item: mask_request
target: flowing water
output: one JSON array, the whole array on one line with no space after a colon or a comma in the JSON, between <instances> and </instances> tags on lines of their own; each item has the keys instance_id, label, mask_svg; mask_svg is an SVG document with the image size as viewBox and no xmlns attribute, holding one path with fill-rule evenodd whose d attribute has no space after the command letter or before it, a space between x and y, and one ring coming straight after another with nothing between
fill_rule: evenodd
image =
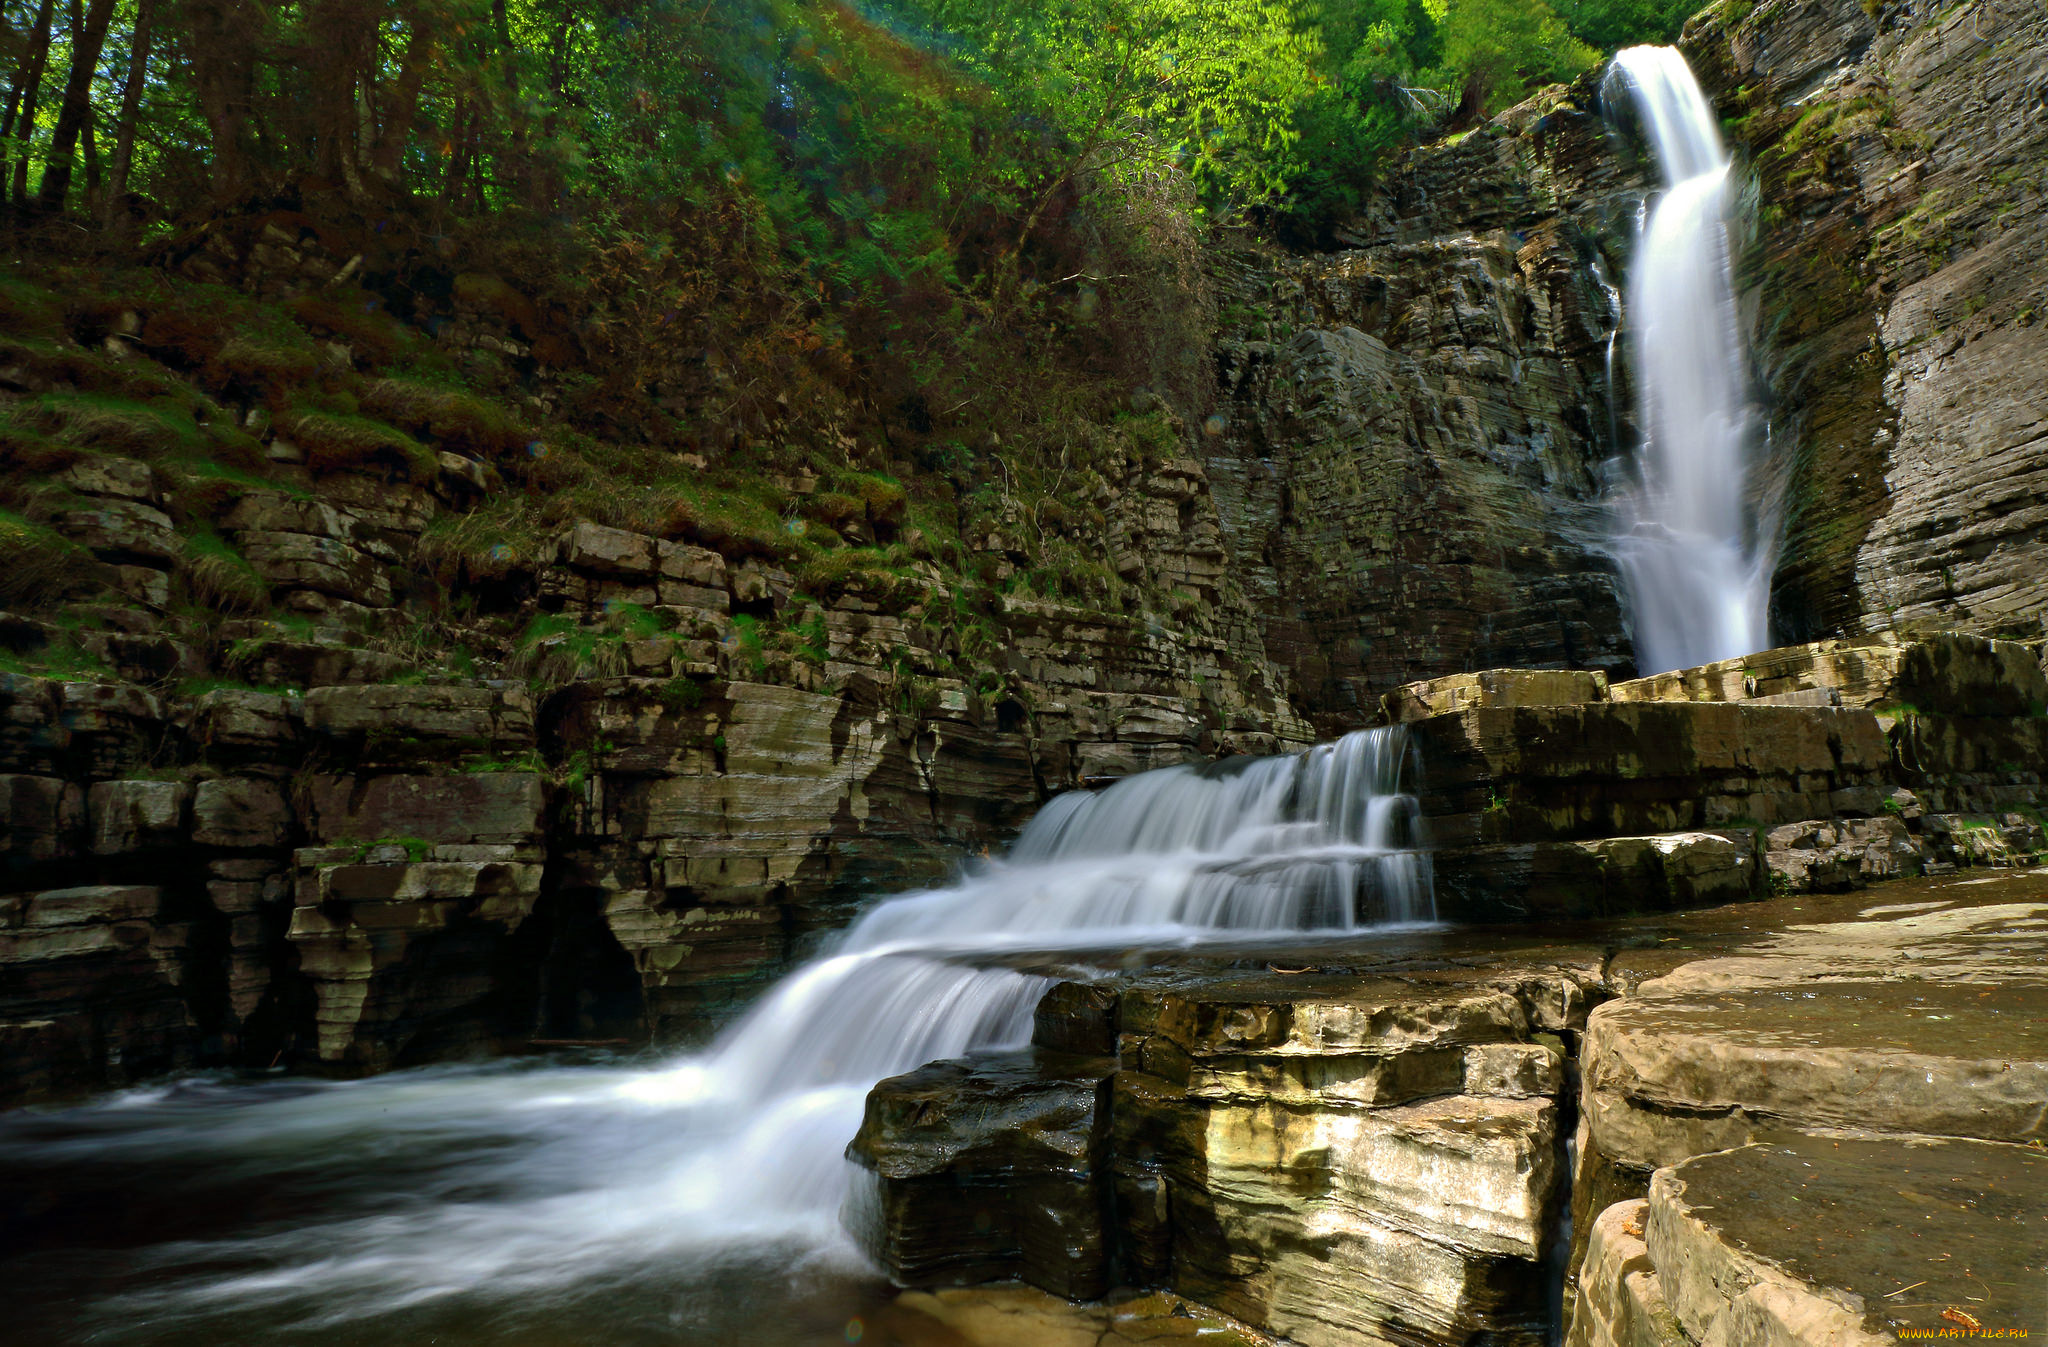
<instances>
[{"instance_id":1,"label":"flowing water","mask_svg":"<svg viewBox=\"0 0 2048 1347\"><path fill-rule=\"evenodd\" d=\"M197 1078L109 1097L83 1109L0 1118L0 1269L8 1285L29 1287L16 1326L30 1341L213 1342L296 1329L335 1342L440 1341L806 1342L806 1313L837 1334L866 1270L838 1224L852 1169L843 1156L873 1082L940 1058L1025 1043L1046 977L1013 968L1058 953L1076 965L1130 947L1348 932L1429 922L1434 912L1405 735L1398 728L1357 733L1297 755L1158 771L1049 803L1010 854L948 887L891 898L864 914L826 953L783 980L705 1052L663 1063L507 1064L437 1068L348 1083Z\"/></svg>"},{"instance_id":2,"label":"flowing water","mask_svg":"<svg viewBox=\"0 0 2048 1347\"><path fill-rule=\"evenodd\" d=\"M1750 504L1759 491L1752 470L1761 419L1751 407L1748 363L1736 303L1730 249L1731 167L1714 114L1682 56L1672 48L1639 46L1620 51L1609 70L1604 98L1613 107L1626 95L1655 153L1665 188L1651 206L1628 277L1625 316L1642 436L1634 481L1621 498L1614 552L1623 579L1639 669L1646 674L1744 655L1770 646L1767 618L1773 531Z\"/></svg>"}]
</instances>

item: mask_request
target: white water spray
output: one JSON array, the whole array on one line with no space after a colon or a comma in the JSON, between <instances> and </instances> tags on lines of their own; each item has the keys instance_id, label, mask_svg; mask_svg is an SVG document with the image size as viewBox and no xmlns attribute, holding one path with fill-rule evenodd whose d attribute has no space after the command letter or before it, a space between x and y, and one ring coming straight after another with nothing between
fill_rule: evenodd
<instances>
[{"instance_id":1,"label":"white water spray","mask_svg":"<svg viewBox=\"0 0 2048 1347\"><path fill-rule=\"evenodd\" d=\"M1729 240L1730 166L1714 114L1682 56L1672 48L1639 46L1620 51L1608 74L1605 98L1626 91L1652 144L1666 188L1650 210L1628 278L1626 315L1643 439L1635 481L1620 503L1615 555L1625 586L1639 669L1648 674L1748 654L1770 645L1767 618L1772 552L1770 531L1749 510L1751 441L1758 421L1750 406L1748 369L1735 299Z\"/></svg>"},{"instance_id":2,"label":"white water spray","mask_svg":"<svg viewBox=\"0 0 2048 1347\"><path fill-rule=\"evenodd\" d=\"M1359 930L1433 920L1430 874L1415 797L1404 792L1413 754L1398 727L1353 734L1301 754L1147 772L1104 790L1057 797L1028 826L1011 855L952 886L888 899L857 921L827 953L783 980L706 1052L656 1069L472 1067L435 1069L346 1084L293 1083L265 1090L201 1085L127 1095L75 1114L56 1138L0 1127L0 1159L13 1166L119 1160L226 1175L278 1190L309 1182L323 1190L320 1220L157 1248L146 1271L161 1288L128 1293L108 1307L126 1322L198 1323L255 1311L312 1327L480 1295L532 1305L561 1304L658 1269L731 1259L734 1249L776 1249L778 1262L857 1261L837 1222L853 1169L844 1156L872 1083L938 1059L1027 1043L1046 977L1003 967L1004 957L1051 952L1078 966L1140 946Z\"/></svg>"}]
</instances>

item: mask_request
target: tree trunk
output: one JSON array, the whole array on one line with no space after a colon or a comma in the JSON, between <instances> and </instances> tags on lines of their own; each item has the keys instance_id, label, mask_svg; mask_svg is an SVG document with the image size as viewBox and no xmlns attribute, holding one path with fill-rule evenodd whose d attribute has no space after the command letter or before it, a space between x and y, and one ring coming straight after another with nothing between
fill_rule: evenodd
<instances>
[{"instance_id":1,"label":"tree trunk","mask_svg":"<svg viewBox=\"0 0 2048 1347\"><path fill-rule=\"evenodd\" d=\"M472 128L473 118L469 101L466 97L458 101L450 126L448 160L441 196L442 201L450 207L455 205L461 186L467 174L467 166L475 133Z\"/></svg>"},{"instance_id":2,"label":"tree trunk","mask_svg":"<svg viewBox=\"0 0 2048 1347\"><path fill-rule=\"evenodd\" d=\"M141 96L145 84L151 45L155 0L139 0L131 46L131 59L125 80L105 194L101 201L103 223L112 224L121 208L121 201L126 194Z\"/></svg>"},{"instance_id":3,"label":"tree trunk","mask_svg":"<svg viewBox=\"0 0 2048 1347\"><path fill-rule=\"evenodd\" d=\"M81 21L78 0L72 0L73 44L71 68L38 195L38 205L45 211L62 210L74 169L74 156L91 111L91 87L114 8L114 0L92 0Z\"/></svg>"},{"instance_id":4,"label":"tree trunk","mask_svg":"<svg viewBox=\"0 0 2048 1347\"><path fill-rule=\"evenodd\" d=\"M82 159L85 171L85 187L81 205L88 213L92 213L97 202L102 182L101 164L98 150L97 117L90 107L81 132Z\"/></svg>"},{"instance_id":5,"label":"tree trunk","mask_svg":"<svg viewBox=\"0 0 2048 1347\"><path fill-rule=\"evenodd\" d=\"M434 48L427 24L416 19L403 56L398 77L385 100L386 109L377 137L373 167L378 176L394 187L399 185L403 153L418 114L422 88Z\"/></svg>"},{"instance_id":6,"label":"tree trunk","mask_svg":"<svg viewBox=\"0 0 2048 1347\"><path fill-rule=\"evenodd\" d=\"M352 198L361 198L358 147L362 131L361 87L372 66L377 45L376 20L370 6L351 0L319 0L306 8L309 40L304 56L312 105L312 131L317 145L313 171L329 181L341 183Z\"/></svg>"},{"instance_id":7,"label":"tree trunk","mask_svg":"<svg viewBox=\"0 0 2048 1347\"><path fill-rule=\"evenodd\" d=\"M247 133L252 111L254 76L263 54L257 50L258 16L239 0L194 0L178 8L188 25L187 46L194 90L212 142L212 191L217 202L225 204L239 197L249 184Z\"/></svg>"},{"instance_id":8,"label":"tree trunk","mask_svg":"<svg viewBox=\"0 0 2048 1347\"><path fill-rule=\"evenodd\" d=\"M8 128L15 139L12 196L17 206L26 204L28 159L33 139L39 93L47 61L54 5L52 0L43 0L16 81L18 114Z\"/></svg>"},{"instance_id":9,"label":"tree trunk","mask_svg":"<svg viewBox=\"0 0 2048 1347\"><path fill-rule=\"evenodd\" d=\"M493 159L493 181L505 195L527 202L529 185L527 156L528 132L525 114L521 104L517 63L509 28L508 0L493 0L493 20L505 93L504 104L505 133ZM483 188L480 176L478 192L478 210L482 210Z\"/></svg>"}]
</instances>

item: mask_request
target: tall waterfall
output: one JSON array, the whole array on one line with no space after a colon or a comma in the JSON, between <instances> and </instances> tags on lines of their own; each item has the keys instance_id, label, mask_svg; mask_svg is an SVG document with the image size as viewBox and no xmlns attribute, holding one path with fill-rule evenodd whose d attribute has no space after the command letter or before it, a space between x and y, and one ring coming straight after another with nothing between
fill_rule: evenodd
<instances>
[{"instance_id":1,"label":"tall waterfall","mask_svg":"<svg viewBox=\"0 0 2048 1347\"><path fill-rule=\"evenodd\" d=\"M1363 731L1295 755L1150 771L1096 793L1059 796L1030 823L1011 854L946 887L891 898L865 914L824 954L785 979L703 1053L654 1068L442 1068L344 1084L291 1083L268 1090L198 1085L132 1094L75 1115L59 1140L0 1125L0 1156L15 1166L119 1158L247 1178L267 1190L315 1173L330 1193L318 1221L159 1248L144 1289L115 1304L123 1320L155 1325L247 1312L257 1305L314 1326L476 1294L558 1304L643 1270L729 1258L734 1247L780 1247L799 1257L853 1258L837 1222L852 1170L844 1155L873 1082L934 1060L1027 1042L1046 978L1008 965L1088 962L1136 947L1357 930L1433 919L1430 872L1415 798L1406 792L1414 754L1403 729Z\"/></svg>"},{"instance_id":2,"label":"tall waterfall","mask_svg":"<svg viewBox=\"0 0 2048 1347\"><path fill-rule=\"evenodd\" d=\"M1625 587L1639 669L1647 674L1743 655L1769 646L1767 616L1773 541L1750 510L1752 437L1758 425L1749 401L1749 375L1735 299L1729 242L1730 166L1714 114L1681 54L1668 47L1638 46L1620 51L1610 68L1603 97L1625 89L1653 146L1666 186L1648 216L1628 278L1625 314L1643 437L1634 481L1620 503L1615 553Z\"/></svg>"}]
</instances>

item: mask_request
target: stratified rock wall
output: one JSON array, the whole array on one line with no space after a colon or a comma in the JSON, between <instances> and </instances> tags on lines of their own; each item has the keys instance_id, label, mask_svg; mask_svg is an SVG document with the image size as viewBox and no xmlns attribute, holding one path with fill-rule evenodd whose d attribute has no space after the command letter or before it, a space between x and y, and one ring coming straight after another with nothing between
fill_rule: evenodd
<instances>
[{"instance_id":1,"label":"stratified rock wall","mask_svg":"<svg viewBox=\"0 0 2048 1347\"><path fill-rule=\"evenodd\" d=\"M934 1064L876 1085L849 1155L867 1175L855 1207L857 1235L900 1286L929 1287L1020 1279L1065 1296L1097 1296L1105 1286L1167 1287L1290 1342L1316 1347L1551 1343L1567 1327L1579 1347L1760 1343L1789 1347L1888 1342L1974 1314L1988 1329L2041 1331L2048 1162L2040 1149L2048 1091L2040 880L2021 874L1825 908L1809 898L1603 928L1583 946L1542 932L1393 932L1234 959L1227 952L1129 953L1123 971L1055 986L1039 1005L1035 1048ZM1583 1251L1568 1279L1567 1231Z\"/></svg>"},{"instance_id":2,"label":"stratified rock wall","mask_svg":"<svg viewBox=\"0 0 2048 1347\"><path fill-rule=\"evenodd\" d=\"M1378 1342L1540 1344L1549 1338L1553 1259L1561 1241L1569 1115L1561 1048L1605 991L1595 949L1522 950L1483 972L1359 948L1338 954L1339 967L1191 968L1056 985L1038 1008L1038 1048L933 1065L877 1085L849 1155L868 1175L855 1227L866 1246L900 1284L927 1286L1019 1279L1063 1295L1093 1297L1114 1286L1166 1287L1297 1344L1337 1347ZM1340 965L1361 956L1390 968L1366 974Z\"/></svg>"},{"instance_id":3,"label":"stratified rock wall","mask_svg":"<svg viewBox=\"0 0 2048 1347\"><path fill-rule=\"evenodd\" d=\"M1797 637L1931 626L2009 634L2038 634L2048 599L2048 315L2048 12L2027 0L1864 4L1851 0L1779 0L1707 10L1683 44L1755 165L1759 227L1747 270L1773 393L1775 451L1794 455L1789 524L1774 600L1782 634Z\"/></svg>"},{"instance_id":4,"label":"stratified rock wall","mask_svg":"<svg viewBox=\"0 0 2048 1347\"><path fill-rule=\"evenodd\" d=\"M1601 277L1616 274L1641 183L1614 154L1583 87L1546 94L1452 144L1418 150L1350 235L1359 246L1337 254L1288 259L1244 257L1223 277L1229 302L1217 358L1224 410L1210 425L1209 473L1244 584L1260 606L1269 651L1292 669L1304 702L1323 729L1358 723L1389 687L1420 677L1501 664L1622 670L1631 663L1610 565L1599 549L1608 525L1600 473L1627 418L1611 385L1607 358L1618 313Z\"/></svg>"},{"instance_id":5,"label":"stratified rock wall","mask_svg":"<svg viewBox=\"0 0 2048 1347\"><path fill-rule=\"evenodd\" d=\"M1292 671L1305 709L1323 730L1343 726L1399 682L1497 665L1625 670L1633 659L1604 541L1614 522L1603 498L1634 438L1625 345L1613 342L1638 208L1655 183L1629 141L1605 129L1591 77L1568 90L1550 90L1468 134L1414 151L1343 234L1347 251L1297 258L1243 254L1220 268L1224 329L1215 352L1223 404L1208 439L1208 466L1239 575L1260 609L1269 652ZM1707 9L1684 41L1749 180L1742 277L1770 431L1756 497L1786 521L1772 622L1785 641L1903 629L2037 635L2048 606L2048 425L2037 390L2048 382L2048 104L2048 15L2019 0L1973 5L1771 0Z\"/></svg>"}]
</instances>

